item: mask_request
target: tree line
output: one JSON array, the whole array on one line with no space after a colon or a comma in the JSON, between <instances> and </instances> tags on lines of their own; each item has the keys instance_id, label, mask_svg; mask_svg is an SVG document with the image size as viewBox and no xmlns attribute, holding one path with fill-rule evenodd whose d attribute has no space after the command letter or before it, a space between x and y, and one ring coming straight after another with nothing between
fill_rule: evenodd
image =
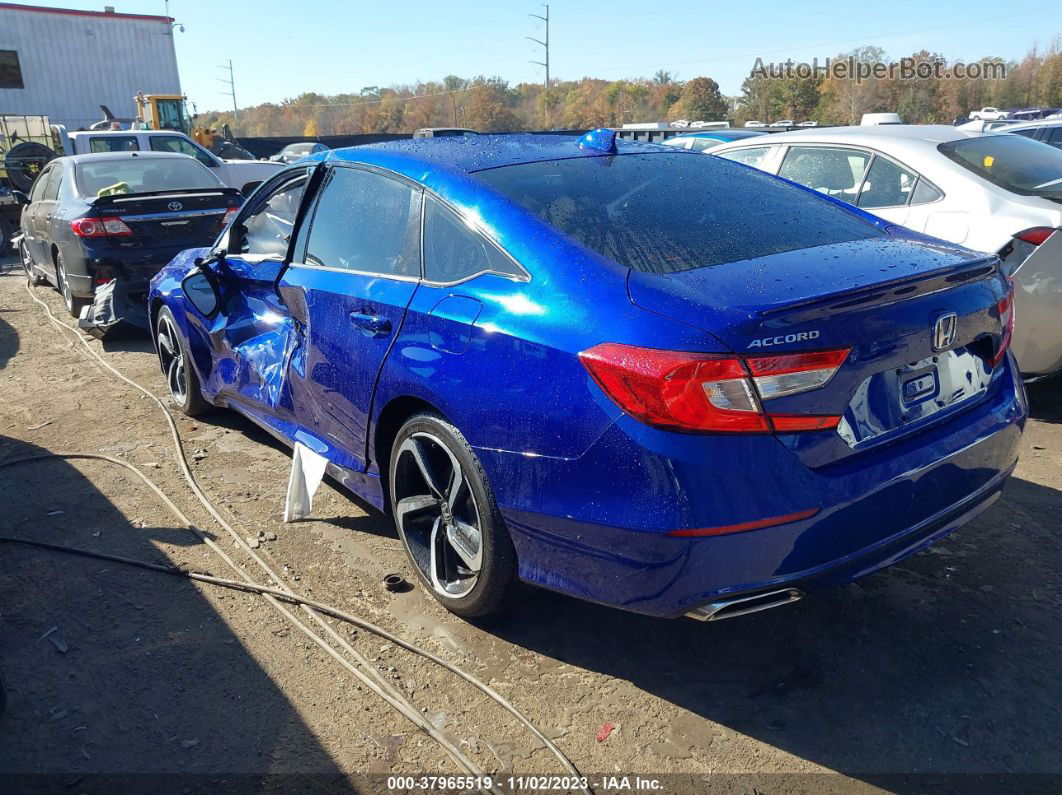
<instances>
[{"instance_id":1,"label":"tree line","mask_svg":"<svg viewBox=\"0 0 1062 795\"><path fill-rule=\"evenodd\" d=\"M408 133L420 127L466 127L487 133L542 129L582 129L636 122L672 120L729 120L738 126L751 119L768 122L780 119L811 120L824 124L852 124L866 112L897 112L906 123L948 123L979 107L1062 107L1062 46L1057 38L1045 52L1034 47L1019 62L987 57L977 63L1006 65L1006 75L987 79L953 79L952 65L943 55L922 51L909 56L914 63L932 63L941 77L904 79L897 76L859 80L820 73L803 77L772 78L750 73L737 97L723 96L715 79L703 75L683 81L663 69L651 77L609 81L590 77L574 80L554 80L548 90L539 83L510 84L500 77L457 77L392 87L366 86L355 92L332 95L306 93L291 99L241 109L237 120L232 112L211 111L199 114L199 123L215 129L227 123L238 136L314 136L366 133ZM837 54L836 59L870 64L890 62L884 51L875 46Z\"/></svg>"}]
</instances>

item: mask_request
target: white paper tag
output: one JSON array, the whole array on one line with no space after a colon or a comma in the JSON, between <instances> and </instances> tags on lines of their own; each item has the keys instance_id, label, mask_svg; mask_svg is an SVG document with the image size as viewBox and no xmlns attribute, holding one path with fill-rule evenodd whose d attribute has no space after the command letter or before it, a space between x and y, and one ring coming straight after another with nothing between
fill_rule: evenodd
<instances>
[{"instance_id":1,"label":"white paper tag","mask_svg":"<svg viewBox=\"0 0 1062 795\"><path fill-rule=\"evenodd\" d=\"M284 514L284 522L298 521L310 515L313 497L323 478L327 464L327 459L299 442L296 442L293 453L291 470Z\"/></svg>"}]
</instances>

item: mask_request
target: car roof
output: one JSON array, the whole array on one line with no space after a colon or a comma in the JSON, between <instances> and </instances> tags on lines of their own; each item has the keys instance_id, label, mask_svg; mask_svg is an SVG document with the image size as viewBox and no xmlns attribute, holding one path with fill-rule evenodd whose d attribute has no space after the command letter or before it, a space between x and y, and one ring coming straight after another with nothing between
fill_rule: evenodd
<instances>
[{"instance_id":1,"label":"car roof","mask_svg":"<svg viewBox=\"0 0 1062 795\"><path fill-rule=\"evenodd\" d=\"M1007 132L1020 129L1037 129L1043 127L1047 127L1062 126L1062 118L1046 118L1014 124L1005 127Z\"/></svg>"},{"instance_id":2,"label":"car roof","mask_svg":"<svg viewBox=\"0 0 1062 795\"><path fill-rule=\"evenodd\" d=\"M195 160L192 156L174 152L144 151L131 151L129 152L110 152L94 153L66 156L55 159L77 164L84 163L106 161L153 159L168 159L181 158Z\"/></svg>"},{"instance_id":3,"label":"car roof","mask_svg":"<svg viewBox=\"0 0 1062 795\"><path fill-rule=\"evenodd\" d=\"M683 133L672 138L710 137L715 138L719 136L736 136L736 138L757 137L769 134L752 129L736 128L721 128L710 130L699 130L695 132Z\"/></svg>"},{"instance_id":4,"label":"car roof","mask_svg":"<svg viewBox=\"0 0 1062 795\"><path fill-rule=\"evenodd\" d=\"M598 149L579 147L577 136L562 135L522 134L480 134L473 136L451 136L393 141L331 150L327 153L311 157L317 160L371 163L404 171L397 166L418 163L452 172L467 174L492 168L561 159L604 156L608 153ZM657 152L675 152L673 147L627 141L616 138L617 155Z\"/></svg>"},{"instance_id":5,"label":"car roof","mask_svg":"<svg viewBox=\"0 0 1062 795\"><path fill-rule=\"evenodd\" d=\"M941 143L981 136L983 133L959 129L945 125L869 125L825 128L806 128L801 130L774 134L762 141L757 138L756 145L764 145L776 143L831 143L857 145L871 147L886 147L898 144L935 146ZM742 140L741 144L751 143ZM740 142L733 142L735 146Z\"/></svg>"}]
</instances>

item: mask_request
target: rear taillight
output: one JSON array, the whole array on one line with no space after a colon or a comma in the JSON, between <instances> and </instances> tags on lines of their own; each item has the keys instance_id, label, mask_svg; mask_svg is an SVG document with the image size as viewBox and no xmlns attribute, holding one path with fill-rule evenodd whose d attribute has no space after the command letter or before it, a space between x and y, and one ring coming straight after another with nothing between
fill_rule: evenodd
<instances>
[{"instance_id":1,"label":"rear taillight","mask_svg":"<svg viewBox=\"0 0 1062 795\"><path fill-rule=\"evenodd\" d=\"M93 238L117 236L129 236L133 234L132 230L118 217L104 217L102 218L82 218L71 221L71 228L75 235L84 238Z\"/></svg>"},{"instance_id":2,"label":"rear taillight","mask_svg":"<svg viewBox=\"0 0 1062 795\"><path fill-rule=\"evenodd\" d=\"M1038 246L1045 242L1057 229L1050 227L1033 227L1017 233L1014 237L1032 245Z\"/></svg>"},{"instance_id":3,"label":"rear taillight","mask_svg":"<svg viewBox=\"0 0 1062 795\"><path fill-rule=\"evenodd\" d=\"M667 351L604 342L578 355L591 375L608 396L630 415L654 427L690 432L720 432L759 433L821 430L836 427L841 417L832 415L772 414L763 409L761 400L808 391L825 385L848 356L849 349L787 355L742 358L733 356Z\"/></svg>"},{"instance_id":4,"label":"rear taillight","mask_svg":"<svg viewBox=\"0 0 1062 795\"><path fill-rule=\"evenodd\" d=\"M1012 340L1015 317L1014 293L1013 282L1008 276L1008 290L1006 295L996 304L1002 327L1001 339L995 354L988 363L992 367L997 366L1004 358Z\"/></svg>"},{"instance_id":5,"label":"rear taillight","mask_svg":"<svg viewBox=\"0 0 1062 795\"><path fill-rule=\"evenodd\" d=\"M222 222L222 227L226 227L236 216L238 213L240 208L236 207L232 207L227 209L223 217Z\"/></svg>"}]
</instances>

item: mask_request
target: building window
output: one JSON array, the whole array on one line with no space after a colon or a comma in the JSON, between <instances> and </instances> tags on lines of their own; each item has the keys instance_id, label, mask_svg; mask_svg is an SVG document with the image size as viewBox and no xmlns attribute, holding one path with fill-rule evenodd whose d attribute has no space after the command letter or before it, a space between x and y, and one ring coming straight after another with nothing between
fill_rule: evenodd
<instances>
[{"instance_id":1,"label":"building window","mask_svg":"<svg viewBox=\"0 0 1062 795\"><path fill-rule=\"evenodd\" d=\"M17 52L12 50L0 50L0 89L23 89L24 86L22 74Z\"/></svg>"}]
</instances>

